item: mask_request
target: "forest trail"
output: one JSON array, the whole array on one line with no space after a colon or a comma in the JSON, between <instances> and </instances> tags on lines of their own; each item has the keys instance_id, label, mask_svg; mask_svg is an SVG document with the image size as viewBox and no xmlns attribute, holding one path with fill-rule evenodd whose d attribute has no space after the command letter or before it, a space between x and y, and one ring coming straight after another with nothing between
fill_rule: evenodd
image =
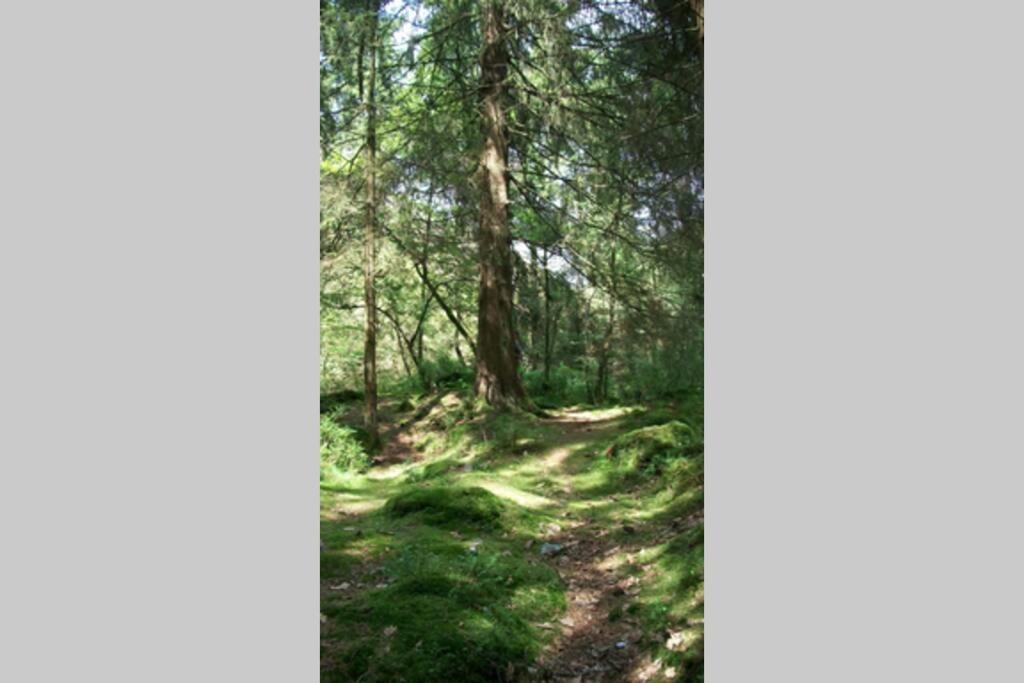
<instances>
[{"instance_id":1,"label":"forest trail","mask_svg":"<svg viewBox=\"0 0 1024 683\"><path fill-rule=\"evenodd\" d=\"M675 628L653 634L648 613L662 608L665 568L659 564L666 543L702 525L702 505L688 504L686 516L671 514L672 501L651 498L608 483L604 466L611 443L637 426L629 409L614 408L602 410L566 409L544 419L480 424L474 438L442 455L423 447L424 439L452 438L451 427L439 436L428 420L406 425L394 419L384 431L390 438L366 475L322 487L322 534L328 551L322 556L322 680L356 680L352 668L361 656L375 660L356 667L367 680L433 680L425 653L422 663L417 652L431 636L431 624L401 623L414 617L402 607L390 612L390 592L405 605L413 592L432 596L438 619L453 620L454 632L437 648L449 648L463 638L465 647L500 661L503 646L467 629L472 620L485 613L495 634L510 629L502 638L523 637L523 652L532 652L529 663L506 662L489 678L464 671L460 680L599 682L686 680L681 666L669 666L651 653L667 641L675 649L702 636L702 586L687 584L693 599L687 609L695 618L678 621ZM467 489L487 492L515 521L498 528L471 524L476 507L448 510L443 499L417 503L428 517L389 515L388 501L417 492L443 489L447 492ZM374 670L384 659L396 660L396 649L409 650L408 676ZM499 618L490 612L501 602L513 613ZM466 445L490 445L485 458ZM492 587L490 571L506 580ZM381 615L379 624L365 624L369 615ZM357 654L351 641L364 640L363 649Z\"/></svg>"},{"instance_id":2,"label":"forest trail","mask_svg":"<svg viewBox=\"0 0 1024 683\"><path fill-rule=\"evenodd\" d=\"M557 623L555 640L538 663L538 679L571 682L595 681L646 681L659 668L635 646L644 634L641 625L634 619L609 619L612 615L622 611L630 596L639 592L637 578L619 578L609 559L624 550L630 563L645 541L624 540L611 532L618 526L629 535L635 534L635 527L618 519L597 520L586 518L566 525L562 534L555 534L552 539L565 547L554 564L566 587L567 612ZM568 412L549 422L562 430L541 460L547 473L555 475L564 467L572 451L570 447L589 444L623 432L621 419L584 412ZM563 504L574 501L577 495L570 477L564 490ZM660 536L672 535L672 525L656 532Z\"/></svg>"}]
</instances>

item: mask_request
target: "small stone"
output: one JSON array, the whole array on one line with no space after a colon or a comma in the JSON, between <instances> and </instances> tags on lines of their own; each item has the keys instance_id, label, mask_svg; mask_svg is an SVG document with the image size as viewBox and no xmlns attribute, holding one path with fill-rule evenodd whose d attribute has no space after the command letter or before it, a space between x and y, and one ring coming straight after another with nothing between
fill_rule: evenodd
<instances>
[{"instance_id":1,"label":"small stone","mask_svg":"<svg viewBox=\"0 0 1024 683\"><path fill-rule=\"evenodd\" d=\"M555 555L562 551L563 547L561 544L555 543L544 543L540 549L540 555L545 556Z\"/></svg>"}]
</instances>

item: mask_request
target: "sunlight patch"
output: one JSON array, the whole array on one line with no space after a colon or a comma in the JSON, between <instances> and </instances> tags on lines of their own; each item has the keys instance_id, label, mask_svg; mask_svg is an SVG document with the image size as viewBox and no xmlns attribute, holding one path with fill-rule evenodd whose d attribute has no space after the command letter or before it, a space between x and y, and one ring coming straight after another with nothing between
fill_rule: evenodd
<instances>
[{"instance_id":1,"label":"sunlight patch","mask_svg":"<svg viewBox=\"0 0 1024 683\"><path fill-rule=\"evenodd\" d=\"M485 489L494 495L511 501L521 506L532 509L553 505L554 501L504 484L492 481L476 482L481 487Z\"/></svg>"},{"instance_id":2,"label":"sunlight patch","mask_svg":"<svg viewBox=\"0 0 1024 683\"><path fill-rule=\"evenodd\" d=\"M348 514L360 514L373 511L383 506L385 502L383 499L358 499L352 500L338 501L334 508L334 512Z\"/></svg>"}]
</instances>

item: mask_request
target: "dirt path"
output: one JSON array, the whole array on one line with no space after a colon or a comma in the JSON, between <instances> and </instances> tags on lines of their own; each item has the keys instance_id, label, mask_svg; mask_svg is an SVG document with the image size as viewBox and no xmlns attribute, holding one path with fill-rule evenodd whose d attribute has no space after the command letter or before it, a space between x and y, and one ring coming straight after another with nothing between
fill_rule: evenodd
<instances>
[{"instance_id":1,"label":"dirt path","mask_svg":"<svg viewBox=\"0 0 1024 683\"><path fill-rule=\"evenodd\" d=\"M610 681L645 680L634 675L644 666L636 644L642 633L639 624L628 619L612 619L612 613L621 610L629 595L638 591L633 580L620 578L608 559L624 549L610 532L607 522L602 524L591 519L566 522L564 533L552 535L552 542L560 542L565 550L552 560L566 587L567 612L554 627L558 632L554 641L536 665L536 672L527 679L586 683ZM572 446L606 437L618 430L618 418L591 419L570 413L549 422L563 430L541 461L551 474L562 469L571 455ZM564 490L564 503L573 500L576 494L570 478Z\"/></svg>"}]
</instances>

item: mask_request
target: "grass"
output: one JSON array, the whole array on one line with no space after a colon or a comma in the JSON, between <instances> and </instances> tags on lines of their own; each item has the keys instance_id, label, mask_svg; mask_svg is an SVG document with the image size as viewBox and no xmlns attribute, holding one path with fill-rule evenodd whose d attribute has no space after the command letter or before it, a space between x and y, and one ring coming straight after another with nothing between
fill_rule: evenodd
<instances>
[{"instance_id":1,"label":"grass","mask_svg":"<svg viewBox=\"0 0 1024 683\"><path fill-rule=\"evenodd\" d=\"M385 470L337 471L321 483L322 681L497 681L530 679L529 668L552 651L558 620L566 614L571 587L560 577L555 560L541 556L537 549L557 528L563 541L578 523L623 550L604 559L615 576L641 575L640 587L609 613L607 619L638 622L647 636L635 646L659 663L661 675L672 668L677 680L702 681L703 595L703 525L689 522L703 507L702 433L699 418L672 406L620 406L591 410L551 411L559 419L545 420L520 412L482 412L453 393L416 402L421 416L411 429L418 459ZM332 406L332 415L346 414L342 404ZM408 414L411 404L394 403Z\"/></svg>"}]
</instances>

